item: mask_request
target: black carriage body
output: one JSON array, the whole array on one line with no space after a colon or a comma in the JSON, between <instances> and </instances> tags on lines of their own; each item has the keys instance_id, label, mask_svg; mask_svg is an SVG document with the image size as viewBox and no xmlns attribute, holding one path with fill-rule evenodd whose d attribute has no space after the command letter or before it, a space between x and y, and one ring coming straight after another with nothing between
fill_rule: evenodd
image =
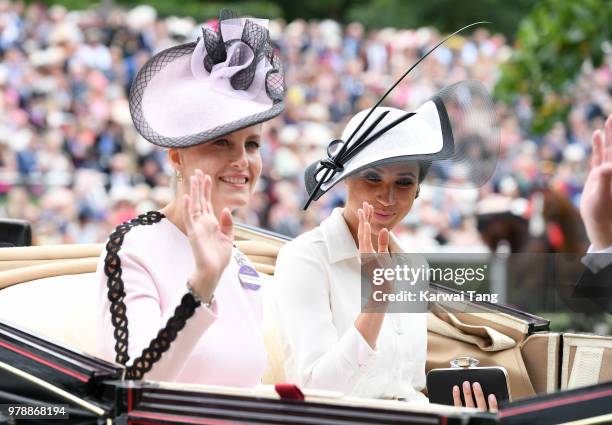
<instances>
[{"instance_id":1,"label":"black carriage body","mask_svg":"<svg viewBox=\"0 0 612 425\"><path fill-rule=\"evenodd\" d=\"M242 390L232 391L198 389L192 386L166 385L162 383L121 380L123 367L67 348L4 323L0 323L0 403L39 404L68 404L70 419L60 421L66 424L120 424L141 425L164 424L203 424L218 425L241 424L289 424L306 425L315 424L336 425L359 424L509 424L549 424L589 418L605 420L612 410L612 382L503 404L498 414L470 411L441 412L432 407L429 412L423 409L384 407L381 403L344 399L308 398L304 401L282 399L273 394L263 395ZM49 422L32 420L27 422L33 424Z\"/></svg>"}]
</instances>

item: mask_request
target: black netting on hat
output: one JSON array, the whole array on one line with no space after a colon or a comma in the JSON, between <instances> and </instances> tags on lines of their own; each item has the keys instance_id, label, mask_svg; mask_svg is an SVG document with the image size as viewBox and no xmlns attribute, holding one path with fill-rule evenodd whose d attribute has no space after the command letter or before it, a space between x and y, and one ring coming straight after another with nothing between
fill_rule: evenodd
<instances>
[{"instance_id":1,"label":"black netting on hat","mask_svg":"<svg viewBox=\"0 0 612 425\"><path fill-rule=\"evenodd\" d=\"M254 79L257 66L262 59L267 60L273 68L266 75L275 74L275 76L265 80L266 91L273 101L279 101L278 92L284 92L283 74L278 57L275 53L267 29L247 19L244 26L240 40L223 40L221 29L221 22L226 19L235 19L235 15L228 15L226 10L220 17L218 29L214 31L209 28L203 30L204 44L205 51L203 65L209 74L215 64L222 63L227 60L227 49L236 42L240 41L244 43L238 47L238 53L233 55L229 62L229 66L235 66L246 62L252 51L253 59L249 65L232 76L230 80L232 87L237 90L248 90ZM224 16L232 16L228 18Z\"/></svg>"},{"instance_id":2,"label":"black netting on hat","mask_svg":"<svg viewBox=\"0 0 612 425\"><path fill-rule=\"evenodd\" d=\"M426 182L430 184L443 185L449 187L482 186L491 178L495 170L499 156L500 142L500 133L499 126L492 100L487 90L478 80L465 80L444 88L432 98L439 110L442 120L443 131L451 132L455 149L450 157L434 161L428 174Z\"/></svg>"},{"instance_id":3,"label":"black netting on hat","mask_svg":"<svg viewBox=\"0 0 612 425\"><path fill-rule=\"evenodd\" d=\"M280 114L284 108L284 76L280 59L271 42L267 29L247 20L240 40L223 40L220 30L205 29L203 32L205 53L203 65L209 73L214 64L227 61L227 47L237 42L243 42L238 51L230 60L239 63L251 54L245 49L250 49L254 55L253 63L248 67L240 71L231 78L231 86L237 90L247 90L253 81L257 64L262 60L267 60L271 67L266 74L264 83L266 92L273 103L268 110L194 134L177 137L169 137L158 133L151 127L145 118L142 108L142 103L145 89L152 78L169 63L182 56L192 54L197 42L188 43L167 49L154 56L142 68L135 79L131 89L129 103L132 119L137 130L143 137L152 143L162 147L184 147L196 145L268 120ZM238 18L234 11L222 10L219 21Z\"/></svg>"},{"instance_id":4,"label":"black netting on hat","mask_svg":"<svg viewBox=\"0 0 612 425\"><path fill-rule=\"evenodd\" d=\"M257 65L264 56L264 50L265 44L270 44L268 29L255 24L251 21L247 20L244 26L241 40L254 52L254 57L250 65L238 72L230 79L233 89L247 90L253 81L255 74ZM244 45L240 47L244 50Z\"/></svg>"},{"instance_id":5,"label":"black netting on hat","mask_svg":"<svg viewBox=\"0 0 612 425\"><path fill-rule=\"evenodd\" d=\"M170 137L159 134L149 125L143 114L142 105L144 91L148 83L158 71L170 62L183 55L191 55L196 44L192 42L163 51L157 55L141 69L131 89L129 102L132 119L137 130L144 138L156 145L163 147L186 147L196 145L268 120L277 116L284 110L284 82L282 69L274 69L268 72L266 79L266 91L269 97L274 101L270 109L241 119L237 121L223 124L200 133L177 137Z\"/></svg>"},{"instance_id":6,"label":"black netting on hat","mask_svg":"<svg viewBox=\"0 0 612 425\"><path fill-rule=\"evenodd\" d=\"M269 97L275 102L282 102L284 95L285 88L284 85L284 73L280 59L278 56L272 53L272 57L271 61L272 65L272 70L269 70L266 75L266 81L265 85L266 91Z\"/></svg>"},{"instance_id":7,"label":"black netting on hat","mask_svg":"<svg viewBox=\"0 0 612 425\"><path fill-rule=\"evenodd\" d=\"M222 9L220 12L219 18L219 22L225 20L231 19L235 19L239 17L237 13L234 10L230 9Z\"/></svg>"},{"instance_id":8,"label":"black netting on hat","mask_svg":"<svg viewBox=\"0 0 612 425\"><path fill-rule=\"evenodd\" d=\"M204 68L210 73L214 64L224 62L227 58L225 46L220 32L216 32L210 28L202 28L203 34L204 46L207 54L204 58Z\"/></svg>"}]
</instances>

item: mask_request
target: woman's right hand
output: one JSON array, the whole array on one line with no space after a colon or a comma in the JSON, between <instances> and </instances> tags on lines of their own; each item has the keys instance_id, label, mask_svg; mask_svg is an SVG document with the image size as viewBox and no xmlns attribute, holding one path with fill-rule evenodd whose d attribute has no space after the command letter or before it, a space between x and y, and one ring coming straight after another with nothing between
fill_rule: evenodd
<instances>
[{"instance_id":1,"label":"woman's right hand","mask_svg":"<svg viewBox=\"0 0 612 425\"><path fill-rule=\"evenodd\" d=\"M189 285L205 303L211 299L221 276L231 257L233 245L233 221L229 209L223 209L218 220L214 213L211 201L212 181L210 176L203 174L201 170L196 169L194 175L190 177L190 195L184 195L183 219L194 257L196 266L196 270L189 280Z\"/></svg>"},{"instance_id":2,"label":"woman's right hand","mask_svg":"<svg viewBox=\"0 0 612 425\"><path fill-rule=\"evenodd\" d=\"M363 202L363 208L358 210L358 215L359 221L358 232L359 252L360 254L373 253L377 252L373 247L371 229L370 223L372 219L374 210L373 206L366 202ZM389 241L389 231L384 227L379 233L378 237L378 253L388 253Z\"/></svg>"},{"instance_id":3,"label":"woman's right hand","mask_svg":"<svg viewBox=\"0 0 612 425\"><path fill-rule=\"evenodd\" d=\"M391 267L391 257L382 254L388 254L389 240L389 231L385 228L381 229L378 236L378 253L374 247L372 241L371 225L370 224L374 210L373 206L364 201L362 209L357 209L359 221L358 231L359 253L362 254L362 266L366 274L373 277L374 269L385 269ZM365 312L385 313L388 303L386 299L381 301L379 297L394 293L394 282L386 280L382 283L375 283L373 278L372 283L365 305ZM368 255L364 256L363 254L379 254L374 256Z\"/></svg>"}]
</instances>

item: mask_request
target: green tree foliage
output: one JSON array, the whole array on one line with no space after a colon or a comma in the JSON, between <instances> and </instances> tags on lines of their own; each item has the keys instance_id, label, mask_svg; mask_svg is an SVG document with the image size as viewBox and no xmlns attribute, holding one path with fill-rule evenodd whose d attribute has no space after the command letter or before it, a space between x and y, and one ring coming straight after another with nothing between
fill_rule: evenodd
<instances>
[{"instance_id":1,"label":"green tree foliage","mask_svg":"<svg viewBox=\"0 0 612 425\"><path fill-rule=\"evenodd\" d=\"M99 0L95 1L87 0L47 0L43 3L52 4L60 4L71 10L81 10L93 8L116 6L122 6L126 8L131 8L143 4L149 5L155 8L160 16L190 16L200 21L217 17L221 9L226 8L230 8L244 15L255 16L260 16L270 18L278 18L283 17L283 10L275 1L267 0L221 1L215 2L200 0L182 0L178 1L168 0Z\"/></svg>"},{"instance_id":2,"label":"green tree foliage","mask_svg":"<svg viewBox=\"0 0 612 425\"><path fill-rule=\"evenodd\" d=\"M275 18L282 17L282 11L280 7L272 1L231 1L215 2L196 0L182 0L179 2L164 0L149 0L145 1L133 0L115 0L115 3L133 7L139 4L147 4L154 7L158 12L162 16L176 15L181 16L190 16L200 20L210 19L218 17L220 9L229 8L238 12L243 15L254 16L264 16L268 18Z\"/></svg>"},{"instance_id":3,"label":"green tree foliage","mask_svg":"<svg viewBox=\"0 0 612 425\"><path fill-rule=\"evenodd\" d=\"M565 119L570 107L569 92L585 61L590 61L596 68L601 65L604 57L603 48L605 42L610 42L612 15L612 6L608 0L542 0L521 23L517 35L516 48L510 60L502 66L502 73L495 90L496 97L507 103L512 103L520 95L529 95L535 111L533 130L537 133L546 132L556 121Z\"/></svg>"},{"instance_id":4,"label":"green tree foliage","mask_svg":"<svg viewBox=\"0 0 612 425\"><path fill-rule=\"evenodd\" d=\"M358 21L370 28L379 28L390 26L401 28L411 28L432 25L445 32L451 32L464 25L479 20L492 21L494 31L513 36L520 20L531 8L532 0L471 0L467 1L447 0L305 0L228 0L224 1L186 0L42 0L49 4L62 4L71 9L85 9L101 3L120 5L131 7L141 4L148 4L156 8L161 15L193 16L198 19L205 19L216 16L220 8L227 7L238 10L243 14L273 18L282 17L288 21L296 19L319 19L330 18L343 22Z\"/></svg>"},{"instance_id":5,"label":"green tree foliage","mask_svg":"<svg viewBox=\"0 0 612 425\"><path fill-rule=\"evenodd\" d=\"M516 0L512 1L496 0L473 0L467 1L445 0L371 0L367 3L355 2L347 12L345 18L346 22L351 20L360 22L371 28L393 27L400 28L412 28L426 26L433 26L443 32L452 32L470 23L477 21L491 21L491 31L502 33L510 37L514 35L520 21L525 14L529 12L533 4L532 0Z\"/></svg>"},{"instance_id":6,"label":"green tree foliage","mask_svg":"<svg viewBox=\"0 0 612 425\"><path fill-rule=\"evenodd\" d=\"M360 7L368 4L368 0L305 0L301 1L291 0L274 0L282 8L285 19L289 21L297 19L323 19L328 18L343 21L345 20L347 11L354 7Z\"/></svg>"}]
</instances>

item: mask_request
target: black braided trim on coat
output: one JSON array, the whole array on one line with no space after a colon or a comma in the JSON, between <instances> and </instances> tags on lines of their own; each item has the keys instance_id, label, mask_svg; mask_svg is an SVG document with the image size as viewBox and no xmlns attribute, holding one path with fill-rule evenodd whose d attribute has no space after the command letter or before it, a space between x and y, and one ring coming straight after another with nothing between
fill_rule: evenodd
<instances>
[{"instance_id":1,"label":"black braided trim on coat","mask_svg":"<svg viewBox=\"0 0 612 425\"><path fill-rule=\"evenodd\" d=\"M126 295L122 278L121 261L118 254L121 248L125 235L134 227L141 225L150 225L160 222L165 216L157 211L152 211L137 217L118 226L109 237L106 247L107 254L104 261L104 271L107 278L108 298L111 303L111 318L114 329L116 362L124 365L129 361L128 348L129 333L128 329L127 308L124 301ZM131 366L126 367L125 379L140 379L144 376L169 348L171 343L175 340L179 331L184 328L187 319L191 317L200 304L190 293L186 293L177 307L174 314L156 336L144 350L141 356L135 359Z\"/></svg>"}]
</instances>

